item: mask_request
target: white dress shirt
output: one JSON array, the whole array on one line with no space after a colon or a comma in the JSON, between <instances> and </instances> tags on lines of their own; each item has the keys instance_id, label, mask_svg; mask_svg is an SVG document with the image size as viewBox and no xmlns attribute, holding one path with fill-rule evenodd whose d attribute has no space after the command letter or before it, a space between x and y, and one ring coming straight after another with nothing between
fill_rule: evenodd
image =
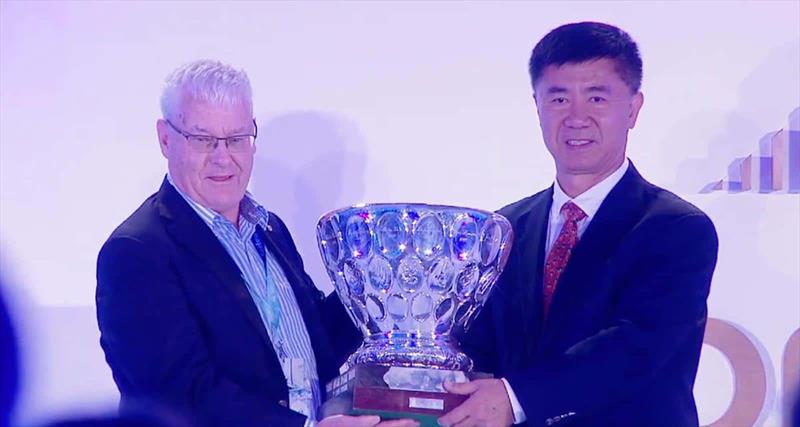
<instances>
[{"instance_id":1,"label":"white dress shirt","mask_svg":"<svg viewBox=\"0 0 800 427\"><path fill-rule=\"evenodd\" d=\"M553 199L549 215L546 246L546 253L548 255L565 222L560 213L563 205L570 201L577 205L587 216L578 222L578 238L580 238L599 209L603 201L620 180L629 167L629 161L626 157L619 168L603 180L574 198L570 198L563 190L557 180L553 183ZM523 423L527 418L512 388L506 379L502 378L505 387L513 410L514 424Z\"/></svg>"}]
</instances>

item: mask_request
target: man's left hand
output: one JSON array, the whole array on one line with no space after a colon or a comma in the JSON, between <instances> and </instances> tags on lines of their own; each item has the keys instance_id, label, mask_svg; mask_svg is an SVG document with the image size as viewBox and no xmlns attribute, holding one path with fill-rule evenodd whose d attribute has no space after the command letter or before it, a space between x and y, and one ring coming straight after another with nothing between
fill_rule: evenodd
<instances>
[{"instance_id":1,"label":"man's left hand","mask_svg":"<svg viewBox=\"0 0 800 427\"><path fill-rule=\"evenodd\" d=\"M446 427L509 427L514 421L512 407L504 383L499 379L481 379L465 383L445 383L445 389L451 393L470 396L466 401L445 415L439 418L439 425Z\"/></svg>"}]
</instances>

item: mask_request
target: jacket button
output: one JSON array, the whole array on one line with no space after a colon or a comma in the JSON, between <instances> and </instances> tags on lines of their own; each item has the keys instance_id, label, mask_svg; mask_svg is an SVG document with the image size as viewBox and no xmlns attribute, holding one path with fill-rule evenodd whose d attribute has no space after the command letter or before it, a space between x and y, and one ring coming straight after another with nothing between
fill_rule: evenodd
<instances>
[{"instance_id":1,"label":"jacket button","mask_svg":"<svg viewBox=\"0 0 800 427\"><path fill-rule=\"evenodd\" d=\"M284 407L288 407L288 403L287 400L280 400L279 399L278 404Z\"/></svg>"}]
</instances>

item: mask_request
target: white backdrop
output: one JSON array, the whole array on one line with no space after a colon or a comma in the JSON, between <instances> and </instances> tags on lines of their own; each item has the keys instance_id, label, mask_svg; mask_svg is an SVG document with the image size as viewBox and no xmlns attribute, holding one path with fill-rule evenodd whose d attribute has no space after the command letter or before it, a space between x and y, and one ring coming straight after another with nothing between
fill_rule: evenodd
<instances>
[{"instance_id":1,"label":"white backdrop","mask_svg":"<svg viewBox=\"0 0 800 427\"><path fill-rule=\"evenodd\" d=\"M550 185L555 170L541 140L526 69L532 45L549 30L568 21L599 20L623 27L639 42L643 57L645 105L630 140L629 156L646 177L697 204L711 215L721 236L720 260L710 299L710 316L736 324L759 350L759 366L766 367L765 400L755 425L779 425L784 347L800 322L800 196L781 191L772 194L715 192L700 194L707 183L726 178L731 160L758 152L761 138L788 125L788 117L800 104L800 4L796 1L756 2L328 2L89 2L3 0L0 6L0 263L22 339L23 385L17 420L26 425L61 415L111 409L119 398L99 346L94 310L96 252L109 233L158 187L166 168L154 135L161 83L168 72L184 62L203 57L217 58L247 70L252 81L260 135L252 189L258 198L284 218L295 236L313 279L325 290L331 290L319 261L314 238L315 221L324 211L359 202L416 201L494 209ZM706 345L696 389L702 423L711 424L731 408L735 379L727 353Z\"/></svg>"}]
</instances>

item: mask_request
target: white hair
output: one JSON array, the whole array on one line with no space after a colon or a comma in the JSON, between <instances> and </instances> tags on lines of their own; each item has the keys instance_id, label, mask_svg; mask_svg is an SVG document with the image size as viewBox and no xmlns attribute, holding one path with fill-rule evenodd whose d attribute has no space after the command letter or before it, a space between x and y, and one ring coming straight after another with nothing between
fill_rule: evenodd
<instances>
[{"instance_id":1,"label":"white hair","mask_svg":"<svg viewBox=\"0 0 800 427\"><path fill-rule=\"evenodd\" d=\"M225 106L246 105L252 112L252 92L249 79L244 70L236 70L231 66L215 60L201 59L183 65L175 70L166 78L160 100L162 114L165 119L176 119L181 107L181 102L184 96L196 101L206 102L214 105Z\"/></svg>"}]
</instances>

